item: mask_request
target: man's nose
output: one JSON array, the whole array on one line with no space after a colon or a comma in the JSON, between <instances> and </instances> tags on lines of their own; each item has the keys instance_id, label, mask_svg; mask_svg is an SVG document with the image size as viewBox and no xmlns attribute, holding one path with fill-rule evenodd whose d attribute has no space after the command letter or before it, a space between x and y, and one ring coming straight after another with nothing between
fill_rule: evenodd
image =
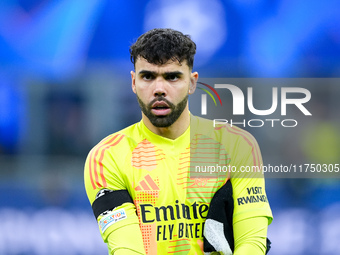
<instances>
[{"instance_id":1,"label":"man's nose","mask_svg":"<svg viewBox=\"0 0 340 255\"><path fill-rule=\"evenodd\" d=\"M156 81L155 79L154 91L154 95L155 97L160 96L165 96L167 95L166 90L166 82L163 77L157 77Z\"/></svg>"}]
</instances>

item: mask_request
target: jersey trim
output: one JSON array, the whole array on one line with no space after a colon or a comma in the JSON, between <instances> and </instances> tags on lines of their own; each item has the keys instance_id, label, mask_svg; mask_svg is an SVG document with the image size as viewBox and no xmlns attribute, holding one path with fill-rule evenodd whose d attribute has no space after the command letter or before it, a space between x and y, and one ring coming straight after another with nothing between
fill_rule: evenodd
<instances>
[{"instance_id":1,"label":"jersey trim","mask_svg":"<svg viewBox=\"0 0 340 255\"><path fill-rule=\"evenodd\" d=\"M102 162L106 150L113 146L117 145L123 138L125 135L118 134L113 137L105 140L97 146L92 151L90 155L89 167L90 177L91 182L93 189L107 187L107 183L105 178L104 175L104 168ZM99 167L99 175L98 172L98 165ZM99 176L101 180L101 182L100 183ZM99 154L99 159L98 157Z\"/></svg>"}]
</instances>

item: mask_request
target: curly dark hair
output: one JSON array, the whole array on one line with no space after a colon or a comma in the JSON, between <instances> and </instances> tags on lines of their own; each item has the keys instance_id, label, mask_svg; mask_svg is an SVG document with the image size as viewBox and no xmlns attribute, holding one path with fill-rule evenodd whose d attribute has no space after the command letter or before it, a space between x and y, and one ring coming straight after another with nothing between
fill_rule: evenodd
<instances>
[{"instance_id":1,"label":"curly dark hair","mask_svg":"<svg viewBox=\"0 0 340 255\"><path fill-rule=\"evenodd\" d=\"M138 57L142 57L150 63L160 65L164 64L168 61L171 60L175 61L176 59L180 64L184 60L186 60L189 67L191 70L193 68L194 56L196 52L196 45L191 39L189 35L185 35L178 31L171 29L159 29L153 29L147 32L140 36L137 40L130 48L131 62L135 65L136 61Z\"/></svg>"}]
</instances>

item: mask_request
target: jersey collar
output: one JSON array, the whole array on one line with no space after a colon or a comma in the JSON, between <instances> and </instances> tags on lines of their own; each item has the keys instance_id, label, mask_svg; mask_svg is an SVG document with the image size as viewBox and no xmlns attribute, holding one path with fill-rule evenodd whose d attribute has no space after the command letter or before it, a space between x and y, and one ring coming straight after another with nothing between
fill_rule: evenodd
<instances>
[{"instance_id":1,"label":"jersey collar","mask_svg":"<svg viewBox=\"0 0 340 255\"><path fill-rule=\"evenodd\" d=\"M166 153L177 154L189 147L190 139L190 124L187 129L182 135L175 139L170 139L156 134L147 128L142 119L138 124L138 127L141 132L145 137L147 140L159 147L168 152Z\"/></svg>"}]
</instances>

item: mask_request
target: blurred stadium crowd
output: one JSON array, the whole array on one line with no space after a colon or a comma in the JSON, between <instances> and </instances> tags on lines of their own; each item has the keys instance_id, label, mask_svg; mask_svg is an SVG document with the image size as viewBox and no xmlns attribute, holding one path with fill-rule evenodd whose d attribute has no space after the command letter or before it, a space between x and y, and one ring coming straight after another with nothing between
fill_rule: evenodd
<instances>
[{"instance_id":1,"label":"blurred stadium crowd","mask_svg":"<svg viewBox=\"0 0 340 255\"><path fill-rule=\"evenodd\" d=\"M276 129L269 132L266 128L250 130L259 142L265 162L282 163L340 163L340 115L339 110L340 83L336 78L331 85L322 82L340 75L340 10L338 0L285 0L173 0L125 1L93 0L3 0L0 6L0 255L79 254L106 254L106 248L102 242L83 187L83 167L88 151L103 137L140 120L140 111L134 95L130 89L130 71L133 67L129 58L129 46L140 34L154 27L170 27L191 35L198 47L194 68L203 78L212 77L319 78L320 84L313 84L312 99L309 106L314 116L303 120L300 126L294 129ZM340 254L340 184L339 175L328 178L267 178L267 194L275 218L269 229L269 236L273 243L270 254L284 255L321 254L327 255Z\"/></svg>"}]
</instances>

